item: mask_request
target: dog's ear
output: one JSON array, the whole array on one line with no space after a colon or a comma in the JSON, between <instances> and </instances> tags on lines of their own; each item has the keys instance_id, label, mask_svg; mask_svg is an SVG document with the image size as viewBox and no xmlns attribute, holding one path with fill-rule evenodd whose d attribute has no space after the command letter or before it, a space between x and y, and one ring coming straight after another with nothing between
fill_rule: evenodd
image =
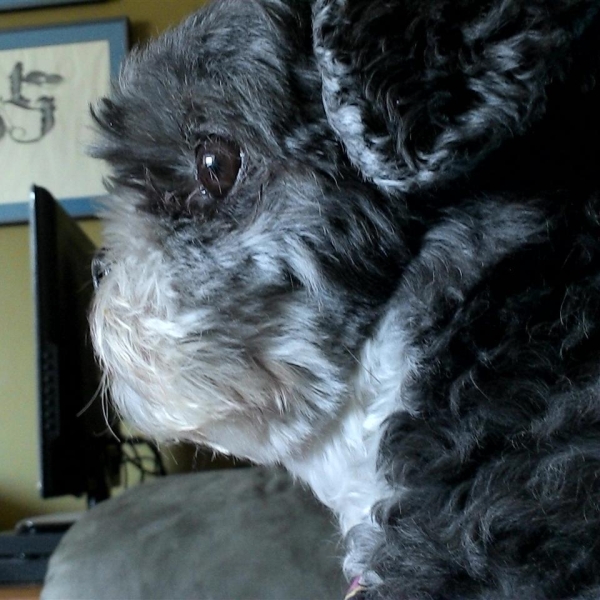
<instances>
[{"instance_id":1,"label":"dog's ear","mask_svg":"<svg viewBox=\"0 0 600 600\"><path fill-rule=\"evenodd\" d=\"M323 97L330 123L344 144L351 159L364 176L392 195L418 186L435 185L469 171L475 164L509 137L522 134L545 111L547 86L553 80L560 79L568 69L573 46L598 11L599 0L317 0L313 6L314 47L322 77Z\"/></svg>"}]
</instances>

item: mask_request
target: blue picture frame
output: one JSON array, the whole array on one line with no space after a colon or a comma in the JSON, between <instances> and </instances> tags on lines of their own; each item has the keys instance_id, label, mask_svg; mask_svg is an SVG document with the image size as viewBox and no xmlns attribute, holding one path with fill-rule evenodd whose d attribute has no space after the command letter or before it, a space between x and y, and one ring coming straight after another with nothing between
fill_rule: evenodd
<instances>
[{"instance_id":1,"label":"blue picture frame","mask_svg":"<svg viewBox=\"0 0 600 600\"><path fill-rule=\"evenodd\" d=\"M53 6L60 5L100 2L104 0L0 0L0 12L5 11Z\"/></svg>"},{"instance_id":2,"label":"blue picture frame","mask_svg":"<svg viewBox=\"0 0 600 600\"><path fill-rule=\"evenodd\" d=\"M118 75L119 67L129 48L128 22L126 17L51 26L8 30L0 30L0 52L5 50L37 48L100 41L107 41L109 48L110 77L114 78ZM100 197L62 197L56 194L64 207L71 215L78 218L95 216L98 208L95 201ZM0 225L28 222L29 217L28 201L9 202L0 202ZM32 185L40 182L31 181Z\"/></svg>"}]
</instances>

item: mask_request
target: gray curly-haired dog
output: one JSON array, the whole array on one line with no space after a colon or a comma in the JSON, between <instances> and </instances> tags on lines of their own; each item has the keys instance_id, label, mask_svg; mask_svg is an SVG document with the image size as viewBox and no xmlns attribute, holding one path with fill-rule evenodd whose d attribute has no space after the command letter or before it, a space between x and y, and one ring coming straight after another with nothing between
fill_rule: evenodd
<instances>
[{"instance_id":1,"label":"gray curly-haired dog","mask_svg":"<svg viewBox=\"0 0 600 600\"><path fill-rule=\"evenodd\" d=\"M367 599L444 600L600 599L600 185L599 0L216 0L171 32L129 56L110 96L94 109L101 136L95 153L111 165L105 253L96 263L97 296L91 317L94 343L110 394L123 414L145 432L161 440L185 439L261 463L284 465L336 513L348 545L344 567L356 593Z\"/></svg>"}]
</instances>

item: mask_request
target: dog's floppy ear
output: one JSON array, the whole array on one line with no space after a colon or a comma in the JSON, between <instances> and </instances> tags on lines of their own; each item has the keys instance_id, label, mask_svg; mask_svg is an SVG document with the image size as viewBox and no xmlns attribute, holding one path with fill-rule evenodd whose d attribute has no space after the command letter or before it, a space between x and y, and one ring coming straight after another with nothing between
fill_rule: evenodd
<instances>
[{"instance_id":1,"label":"dog's floppy ear","mask_svg":"<svg viewBox=\"0 0 600 600\"><path fill-rule=\"evenodd\" d=\"M344 144L351 159L364 176L392 195L419 186L437 184L468 171L506 138L523 133L545 110L547 84L563 76L568 67L572 47L598 10L599 0L331 0L317 0L313 6L314 47L322 77L324 103L330 123Z\"/></svg>"}]
</instances>

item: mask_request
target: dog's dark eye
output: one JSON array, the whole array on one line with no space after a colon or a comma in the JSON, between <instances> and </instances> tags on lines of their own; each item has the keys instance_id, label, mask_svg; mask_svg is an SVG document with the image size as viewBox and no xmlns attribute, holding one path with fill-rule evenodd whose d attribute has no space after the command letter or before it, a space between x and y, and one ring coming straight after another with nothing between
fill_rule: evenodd
<instances>
[{"instance_id":1,"label":"dog's dark eye","mask_svg":"<svg viewBox=\"0 0 600 600\"><path fill-rule=\"evenodd\" d=\"M225 197L232 189L237 179L242 164L240 148L232 142L216 138L212 138L200 144L196 150L197 172L197 179L205 191L212 197L218 199Z\"/></svg>"}]
</instances>

